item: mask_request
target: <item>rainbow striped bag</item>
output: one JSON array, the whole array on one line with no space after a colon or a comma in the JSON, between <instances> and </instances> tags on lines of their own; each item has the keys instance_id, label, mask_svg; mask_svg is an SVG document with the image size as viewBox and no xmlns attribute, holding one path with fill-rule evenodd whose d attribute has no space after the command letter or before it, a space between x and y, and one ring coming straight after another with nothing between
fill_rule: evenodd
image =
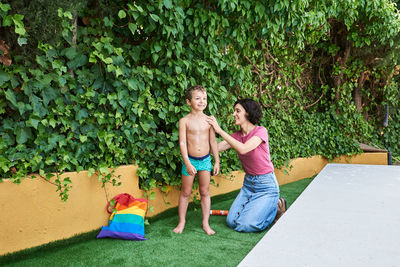
<instances>
[{"instance_id":1,"label":"rainbow striped bag","mask_svg":"<svg viewBox=\"0 0 400 267\"><path fill-rule=\"evenodd\" d=\"M144 236L144 219L147 208L147 200L143 199L135 199L132 197L133 201L126 203L127 205L117 202L109 220L109 226L103 226L97 238L104 238L108 237L110 238L132 240L147 240Z\"/></svg>"}]
</instances>

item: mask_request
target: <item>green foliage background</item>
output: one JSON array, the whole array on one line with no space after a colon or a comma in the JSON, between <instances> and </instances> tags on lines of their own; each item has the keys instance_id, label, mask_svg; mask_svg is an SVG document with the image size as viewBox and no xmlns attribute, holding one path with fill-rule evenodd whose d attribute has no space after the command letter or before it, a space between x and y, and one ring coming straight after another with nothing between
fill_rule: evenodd
<instances>
[{"instance_id":1,"label":"green foliage background","mask_svg":"<svg viewBox=\"0 0 400 267\"><path fill-rule=\"evenodd\" d=\"M49 180L49 172L81 171L98 172L103 182L116 182L108 172L108 167L134 163L139 166L138 172L142 188L180 184L180 156L178 143L178 120L189 111L183 99L185 89L199 83L207 88L209 103L205 113L215 115L226 130L233 132L233 103L240 97L256 98L264 108L263 124L269 131L271 152L275 167L283 167L291 158L323 155L329 158L360 153L358 141L390 149L396 158L400 155L399 141L400 123L398 77L398 61L400 18L395 4L388 0L334 1L323 0L205 1L186 0L132 1L49 1L42 14L49 14L58 23L46 23L42 17L32 16L34 9L44 3L40 0L30 1L31 9L17 9L21 2L0 0L1 32L10 49L13 62L10 66L0 65L0 177L19 182L28 174L37 173ZM221 153L221 166L224 173L241 168L235 151ZM65 200L70 182L57 176L55 182ZM385 103L389 105L391 117L387 128L382 127ZM40 36L40 24L47 35Z\"/></svg>"}]
</instances>

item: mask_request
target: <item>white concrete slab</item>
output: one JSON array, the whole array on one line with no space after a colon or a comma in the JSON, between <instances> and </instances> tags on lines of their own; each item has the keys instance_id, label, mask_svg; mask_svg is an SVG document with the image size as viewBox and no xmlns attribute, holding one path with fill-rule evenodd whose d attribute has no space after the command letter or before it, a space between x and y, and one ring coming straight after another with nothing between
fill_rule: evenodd
<instances>
[{"instance_id":1,"label":"white concrete slab","mask_svg":"<svg viewBox=\"0 0 400 267\"><path fill-rule=\"evenodd\" d=\"M266 266L270 267L305 266L315 267L370 266L378 267L385 266L400 266L400 166L337 164L328 164L310 184L282 217L266 234L242 261L238 266Z\"/></svg>"}]
</instances>

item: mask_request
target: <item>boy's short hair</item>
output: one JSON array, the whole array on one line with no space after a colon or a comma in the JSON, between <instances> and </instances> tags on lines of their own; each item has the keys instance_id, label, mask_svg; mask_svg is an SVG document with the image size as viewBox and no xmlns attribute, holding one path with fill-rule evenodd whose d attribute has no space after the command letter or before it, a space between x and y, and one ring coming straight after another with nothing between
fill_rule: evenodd
<instances>
[{"instance_id":1,"label":"boy's short hair","mask_svg":"<svg viewBox=\"0 0 400 267\"><path fill-rule=\"evenodd\" d=\"M206 88L201 85L197 85L193 86L187 89L185 93L185 99L191 100L192 99L192 95L193 91L197 91L198 90L206 93Z\"/></svg>"},{"instance_id":2,"label":"boy's short hair","mask_svg":"<svg viewBox=\"0 0 400 267\"><path fill-rule=\"evenodd\" d=\"M235 107L238 103L239 104L244 108L247 113L247 114L246 118L253 124L258 124L260 121L262 117L262 111L261 107L257 101L250 99L240 99L235 102Z\"/></svg>"}]
</instances>

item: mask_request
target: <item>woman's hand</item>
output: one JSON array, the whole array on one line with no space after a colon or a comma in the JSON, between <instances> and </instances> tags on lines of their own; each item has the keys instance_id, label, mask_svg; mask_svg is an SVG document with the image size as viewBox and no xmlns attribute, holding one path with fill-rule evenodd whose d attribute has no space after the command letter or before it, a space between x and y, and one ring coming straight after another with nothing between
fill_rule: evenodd
<instances>
[{"instance_id":1,"label":"woman's hand","mask_svg":"<svg viewBox=\"0 0 400 267\"><path fill-rule=\"evenodd\" d=\"M207 116L206 121L214 128L215 132L219 134L222 130L217 121L215 117L213 116Z\"/></svg>"}]
</instances>

